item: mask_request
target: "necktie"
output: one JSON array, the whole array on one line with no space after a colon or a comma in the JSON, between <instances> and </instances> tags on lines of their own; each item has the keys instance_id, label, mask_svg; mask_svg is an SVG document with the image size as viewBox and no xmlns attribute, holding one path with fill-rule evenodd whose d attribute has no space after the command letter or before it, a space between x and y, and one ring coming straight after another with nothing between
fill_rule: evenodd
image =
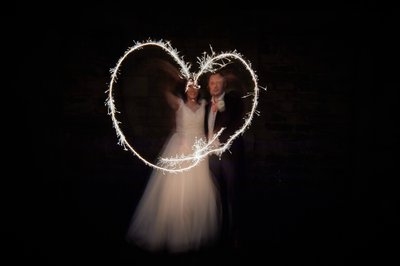
<instances>
[{"instance_id":1,"label":"necktie","mask_svg":"<svg viewBox=\"0 0 400 266\"><path fill-rule=\"evenodd\" d=\"M217 112L218 108L217 105L217 101L213 99L212 102L212 107L211 108L214 113Z\"/></svg>"}]
</instances>

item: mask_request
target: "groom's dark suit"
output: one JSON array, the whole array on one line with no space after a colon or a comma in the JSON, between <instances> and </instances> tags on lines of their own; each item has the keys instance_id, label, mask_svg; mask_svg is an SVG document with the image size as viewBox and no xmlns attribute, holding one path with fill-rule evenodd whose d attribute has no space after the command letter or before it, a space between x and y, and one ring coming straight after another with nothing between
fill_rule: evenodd
<instances>
[{"instance_id":1,"label":"groom's dark suit","mask_svg":"<svg viewBox=\"0 0 400 266\"><path fill-rule=\"evenodd\" d=\"M236 237L237 210L236 206L237 192L237 185L239 180L242 175L244 161L242 159L244 151L243 140L240 134L233 142L228 151L224 152L221 156L213 155L209 156L210 169L218 183L221 195L222 205L222 241L228 241ZM244 124L244 104L239 94L235 91L226 91L224 96L225 110L217 112L215 120L213 134L217 133L221 128L225 128L219 138L220 143L223 144ZM205 124L206 136L209 136L208 120L211 109L211 101L209 101L206 107Z\"/></svg>"}]
</instances>

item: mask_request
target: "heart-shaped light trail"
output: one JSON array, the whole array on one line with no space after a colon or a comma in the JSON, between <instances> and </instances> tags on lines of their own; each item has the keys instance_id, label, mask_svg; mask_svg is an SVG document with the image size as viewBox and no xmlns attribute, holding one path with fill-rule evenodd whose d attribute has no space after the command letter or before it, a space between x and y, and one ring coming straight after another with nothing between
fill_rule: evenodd
<instances>
[{"instance_id":1,"label":"heart-shaped light trail","mask_svg":"<svg viewBox=\"0 0 400 266\"><path fill-rule=\"evenodd\" d=\"M190 63L185 63L183 59L179 56L179 52L171 46L170 42L148 40L144 42L137 42L125 52L123 56L119 59L115 68L111 69L111 81L107 91L108 95L106 102L108 109L108 114L112 117L113 126L116 131L119 145L123 146L125 150L129 150L147 165L159 170L171 172L180 172L185 171L195 166L203 159L210 154L214 153L219 155L228 150L235 138L244 132L250 125L254 114L259 114L256 109L258 104L259 88L256 73L251 69L251 64L244 59L240 54L235 51L231 52L225 52L217 54L211 49L211 56L204 52L202 58L198 57L198 62L201 69L196 73L190 73ZM180 73L188 82L196 84L200 76L206 73L215 71L223 67L233 59L235 59L242 63L251 76L254 84L253 90L244 97L252 96L252 106L249 112L245 115L243 125L222 145L215 148L211 144L222 132L224 128L214 135L212 139L207 142L201 139L196 142L193 147L193 153L185 156L179 155L169 158L161 158L157 164L153 164L144 158L130 145L119 126L121 122L117 120L116 115L117 111L114 103L113 92L114 84L116 83L119 69L128 55L147 46L153 46L158 47L165 51L180 67ZM180 166L182 162L186 162L184 167Z\"/></svg>"}]
</instances>

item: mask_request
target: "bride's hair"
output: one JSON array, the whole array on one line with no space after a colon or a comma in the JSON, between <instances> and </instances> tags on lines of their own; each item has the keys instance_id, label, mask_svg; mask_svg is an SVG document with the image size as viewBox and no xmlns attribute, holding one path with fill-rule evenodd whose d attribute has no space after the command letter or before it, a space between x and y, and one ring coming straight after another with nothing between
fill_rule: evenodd
<instances>
[{"instance_id":1,"label":"bride's hair","mask_svg":"<svg viewBox=\"0 0 400 266\"><path fill-rule=\"evenodd\" d=\"M187 81L186 81L178 84L176 88L177 95L182 98L185 103L188 99L186 92ZM200 100L204 98L204 93L202 89L198 89L198 93L199 91L197 98L197 102L199 103L202 101Z\"/></svg>"}]
</instances>

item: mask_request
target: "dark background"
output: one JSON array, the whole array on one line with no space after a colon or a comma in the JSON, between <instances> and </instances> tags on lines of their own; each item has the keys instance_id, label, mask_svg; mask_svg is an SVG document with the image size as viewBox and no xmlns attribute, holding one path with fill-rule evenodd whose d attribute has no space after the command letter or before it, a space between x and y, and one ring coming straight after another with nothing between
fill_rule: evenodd
<instances>
[{"instance_id":1,"label":"dark background","mask_svg":"<svg viewBox=\"0 0 400 266\"><path fill-rule=\"evenodd\" d=\"M187 263L251 263L259 260L272 265L343 265L370 261L381 262L393 260L395 247L389 241L398 239L395 196L396 187L392 185L396 160L394 154L398 133L394 130L397 99L396 46L394 42L396 9L370 1L350 4L328 3L289 3L253 5L246 1L239 5L228 2L198 3L198 10L188 4L144 3L144 7L100 2L89 4L15 5L5 17L11 27L5 32L11 36L5 42L19 51L15 78L10 81L18 106L10 109L19 117L11 122L18 127L18 135L6 141L12 148L10 154L16 164L12 166L12 197L6 202L9 207L12 226L7 229L12 239L8 244L13 261L36 262L52 265L61 265L81 262L113 265L176 261ZM124 238L131 216L144 188L151 169L117 144L117 138L105 105L107 87L110 81L110 69L134 42L148 39L167 40L195 67L196 58L211 45L216 52L235 49L251 62L258 75L260 85L269 89L260 93L259 106L260 116L255 117L251 126L245 134L247 174L241 190L241 247L237 250L219 249L180 256L151 255L126 245Z\"/></svg>"}]
</instances>

